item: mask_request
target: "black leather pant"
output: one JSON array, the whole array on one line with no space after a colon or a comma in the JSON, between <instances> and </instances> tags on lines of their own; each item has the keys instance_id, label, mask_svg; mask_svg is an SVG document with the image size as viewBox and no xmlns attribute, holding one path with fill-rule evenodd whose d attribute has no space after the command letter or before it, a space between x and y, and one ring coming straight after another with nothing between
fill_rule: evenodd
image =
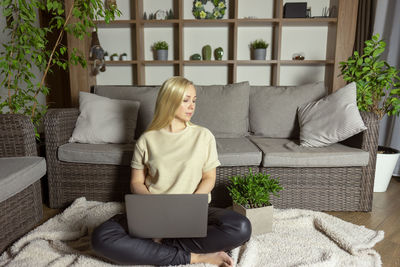
<instances>
[{"instance_id":1,"label":"black leather pant","mask_svg":"<svg viewBox=\"0 0 400 267\"><path fill-rule=\"evenodd\" d=\"M209 207L207 236L203 238L170 238L162 240L162 244L155 242L151 239L136 238L129 235L126 220L126 216L121 214L113 217L96 228L92 235L92 247L97 254L118 264L128 264L133 265L138 264L159 265L173 265L186 264L190 263L190 253L207 253L230 250L240 245L249 240L251 233L251 224L247 218L233 211L213 207Z\"/></svg>"}]
</instances>

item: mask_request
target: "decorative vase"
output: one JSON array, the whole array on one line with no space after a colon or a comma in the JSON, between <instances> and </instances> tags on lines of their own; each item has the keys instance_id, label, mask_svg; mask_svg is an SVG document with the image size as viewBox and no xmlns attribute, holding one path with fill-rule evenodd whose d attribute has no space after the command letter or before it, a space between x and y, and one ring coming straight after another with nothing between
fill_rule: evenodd
<instances>
[{"instance_id":1,"label":"decorative vase","mask_svg":"<svg viewBox=\"0 0 400 267\"><path fill-rule=\"evenodd\" d=\"M168 50L162 49L158 50L156 50L157 61L158 60L168 60Z\"/></svg>"},{"instance_id":2,"label":"decorative vase","mask_svg":"<svg viewBox=\"0 0 400 267\"><path fill-rule=\"evenodd\" d=\"M214 52L214 56L216 60L222 60L222 59L224 52L222 48L220 47L219 47L215 49Z\"/></svg>"},{"instance_id":3,"label":"decorative vase","mask_svg":"<svg viewBox=\"0 0 400 267\"><path fill-rule=\"evenodd\" d=\"M202 50L203 60L211 60L211 54L212 52L211 47L210 45L206 45L204 46L203 46Z\"/></svg>"},{"instance_id":4,"label":"decorative vase","mask_svg":"<svg viewBox=\"0 0 400 267\"><path fill-rule=\"evenodd\" d=\"M378 151L384 151L388 153L379 153L377 154L375 174L374 184L374 188L373 192L386 192L388 186L390 182L395 167L400 155L400 151L392 148L382 147L378 147Z\"/></svg>"},{"instance_id":5,"label":"decorative vase","mask_svg":"<svg viewBox=\"0 0 400 267\"><path fill-rule=\"evenodd\" d=\"M272 231L273 217L273 205L259 208L254 208L248 209L242 206L235 203L233 203L233 210L247 217L251 223L252 227L252 235L256 235L270 232Z\"/></svg>"},{"instance_id":6,"label":"decorative vase","mask_svg":"<svg viewBox=\"0 0 400 267\"><path fill-rule=\"evenodd\" d=\"M266 49L264 48L256 48L258 49L253 49L253 59L256 60L265 60L266 58Z\"/></svg>"},{"instance_id":7,"label":"decorative vase","mask_svg":"<svg viewBox=\"0 0 400 267\"><path fill-rule=\"evenodd\" d=\"M201 60L201 55L197 53L195 54L194 54L189 58L192 60Z\"/></svg>"}]
</instances>

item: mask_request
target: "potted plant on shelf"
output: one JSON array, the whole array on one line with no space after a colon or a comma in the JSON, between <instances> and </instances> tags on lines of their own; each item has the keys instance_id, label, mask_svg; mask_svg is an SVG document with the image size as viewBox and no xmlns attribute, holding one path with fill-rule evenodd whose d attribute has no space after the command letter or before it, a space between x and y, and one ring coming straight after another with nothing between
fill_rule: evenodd
<instances>
[{"instance_id":1,"label":"potted plant on shelf","mask_svg":"<svg viewBox=\"0 0 400 267\"><path fill-rule=\"evenodd\" d=\"M231 184L227 187L233 202L233 210L247 217L250 221L252 225L252 233L253 235L265 233L272 231L273 207L270 201L271 194L272 195L278 196L278 192L283 189L280 185L278 179L272 178L269 174L263 173L253 173L251 167L248 174L244 176L233 176L229 178Z\"/></svg>"},{"instance_id":2,"label":"potted plant on shelf","mask_svg":"<svg viewBox=\"0 0 400 267\"><path fill-rule=\"evenodd\" d=\"M261 39L259 39L250 43L250 46L252 51L253 59L256 60L265 60L266 58L266 49L268 48L269 44L265 41Z\"/></svg>"},{"instance_id":3,"label":"potted plant on shelf","mask_svg":"<svg viewBox=\"0 0 400 267\"><path fill-rule=\"evenodd\" d=\"M155 56L156 60L168 60L168 48L169 46L167 42L165 41L159 41L155 43L154 42L153 48L155 52Z\"/></svg>"},{"instance_id":4,"label":"potted plant on shelf","mask_svg":"<svg viewBox=\"0 0 400 267\"><path fill-rule=\"evenodd\" d=\"M70 64L86 67L86 60L83 52L76 49L69 49L62 42L65 32L81 40L92 33L92 29L96 27L95 21L103 19L107 24L122 13L114 7L106 8L102 0L87 1L83 0L75 0L68 9L61 1L21 0L17 1L0 1L1 10L6 22L3 29L4 35L10 38L1 42L4 48L0 55L0 86L9 92L6 97L0 97L0 113L23 114L29 116L35 126L36 137L40 138L37 129L48 107L40 103L38 99L39 94L47 95L51 89L46 86L46 75L51 72L53 67L59 67L66 71ZM40 25L38 15L42 12L50 15L51 19L47 25ZM49 35L54 35L57 40L53 43L49 42ZM36 77L37 69L40 77Z\"/></svg>"},{"instance_id":5,"label":"potted plant on shelf","mask_svg":"<svg viewBox=\"0 0 400 267\"><path fill-rule=\"evenodd\" d=\"M113 53L113 55L112 53L110 57L112 61L118 61L119 59L118 54L117 53Z\"/></svg>"},{"instance_id":6,"label":"potted plant on shelf","mask_svg":"<svg viewBox=\"0 0 400 267\"><path fill-rule=\"evenodd\" d=\"M359 111L374 113L376 118L379 122L385 115L396 116L400 115L400 79L399 74L400 70L393 66L391 66L385 61L380 58L385 49L386 45L384 41L379 39L379 34L375 34L371 40L365 41L365 46L362 54L355 50L353 54L347 61L340 62L343 79L347 82L355 82L357 87L357 103ZM397 161L399 157L399 151L392 148L378 147L375 175L374 192L382 192L386 191L388 185ZM379 130L375 135L377 144Z\"/></svg>"}]
</instances>

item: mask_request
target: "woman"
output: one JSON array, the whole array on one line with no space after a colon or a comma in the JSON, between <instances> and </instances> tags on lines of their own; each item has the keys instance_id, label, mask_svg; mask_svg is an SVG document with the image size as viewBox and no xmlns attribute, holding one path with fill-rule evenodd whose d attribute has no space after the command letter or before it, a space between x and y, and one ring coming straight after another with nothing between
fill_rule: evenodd
<instances>
[{"instance_id":1,"label":"woman","mask_svg":"<svg viewBox=\"0 0 400 267\"><path fill-rule=\"evenodd\" d=\"M172 77L163 83L158 94L155 112L152 122L146 131L137 141L132 161L131 190L133 194L209 194L209 202L216 178L216 167L220 165L217 154L215 138L208 129L189 123L195 111L196 91L192 83L183 77ZM129 264L175 265L194 263L208 263L220 266L233 266L233 260L225 251L230 250L249 240L251 233L251 225L247 218L230 210L209 207L207 237L202 238L144 239L132 237L128 233L125 216L115 216L95 229L92 236L93 249L100 255L116 263Z\"/></svg>"}]
</instances>

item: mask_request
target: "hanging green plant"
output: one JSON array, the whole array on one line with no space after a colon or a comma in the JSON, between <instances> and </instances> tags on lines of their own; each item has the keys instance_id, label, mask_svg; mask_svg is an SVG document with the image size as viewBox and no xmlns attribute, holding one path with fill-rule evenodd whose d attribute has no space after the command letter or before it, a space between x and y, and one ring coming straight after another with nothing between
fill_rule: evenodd
<instances>
[{"instance_id":1,"label":"hanging green plant","mask_svg":"<svg viewBox=\"0 0 400 267\"><path fill-rule=\"evenodd\" d=\"M226 8L226 4L225 0L198 0L194 0L192 12L196 19L222 19L225 14ZM206 5L208 1L211 1L214 6L214 9L210 12L205 10L205 5Z\"/></svg>"}]
</instances>

